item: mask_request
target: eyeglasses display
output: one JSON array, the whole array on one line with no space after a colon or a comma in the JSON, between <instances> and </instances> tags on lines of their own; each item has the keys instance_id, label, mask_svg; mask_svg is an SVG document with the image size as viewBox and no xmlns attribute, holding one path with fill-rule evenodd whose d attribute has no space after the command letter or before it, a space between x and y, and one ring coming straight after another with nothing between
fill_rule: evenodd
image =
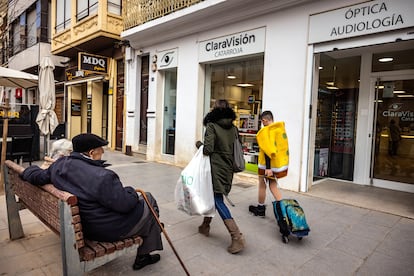
<instances>
[{"instance_id":1,"label":"eyeglasses display","mask_svg":"<svg viewBox=\"0 0 414 276\"><path fill-rule=\"evenodd\" d=\"M352 154L354 149L354 142L353 144L354 136L354 122L355 118L354 113L354 101L337 101L332 114L332 122L333 142L332 151L342 153L347 153Z\"/></svg>"}]
</instances>

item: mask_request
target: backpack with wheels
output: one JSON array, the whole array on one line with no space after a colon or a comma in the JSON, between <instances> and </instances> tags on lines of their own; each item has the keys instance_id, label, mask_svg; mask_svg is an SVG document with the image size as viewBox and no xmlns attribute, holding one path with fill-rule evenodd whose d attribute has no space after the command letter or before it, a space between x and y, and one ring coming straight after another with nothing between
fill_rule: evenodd
<instances>
[{"instance_id":1,"label":"backpack with wheels","mask_svg":"<svg viewBox=\"0 0 414 276\"><path fill-rule=\"evenodd\" d=\"M273 202L274 213L280 229L280 233L282 234L282 241L287 244L289 235L294 235L300 240L305 236L309 234L310 229L307 223L305 215L303 209L295 199L285 199Z\"/></svg>"}]
</instances>

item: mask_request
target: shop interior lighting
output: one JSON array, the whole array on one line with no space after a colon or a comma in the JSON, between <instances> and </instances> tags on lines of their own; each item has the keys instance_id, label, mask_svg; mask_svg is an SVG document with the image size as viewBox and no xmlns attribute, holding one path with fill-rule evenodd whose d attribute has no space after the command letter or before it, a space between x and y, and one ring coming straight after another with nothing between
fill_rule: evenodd
<instances>
[{"instance_id":1,"label":"shop interior lighting","mask_svg":"<svg viewBox=\"0 0 414 276\"><path fill-rule=\"evenodd\" d=\"M321 66L319 66L319 70L322 70L324 68Z\"/></svg>"},{"instance_id":2,"label":"shop interior lighting","mask_svg":"<svg viewBox=\"0 0 414 276\"><path fill-rule=\"evenodd\" d=\"M326 88L331 90L335 90L340 89L338 87L334 86L327 86Z\"/></svg>"},{"instance_id":3,"label":"shop interior lighting","mask_svg":"<svg viewBox=\"0 0 414 276\"><path fill-rule=\"evenodd\" d=\"M384 89L384 85L379 85L381 86L376 86L377 89Z\"/></svg>"},{"instance_id":4,"label":"shop interior lighting","mask_svg":"<svg viewBox=\"0 0 414 276\"><path fill-rule=\"evenodd\" d=\"M397 95L397 97L402 98L410 98L414 97L414 95L410 95L409 94L405 95Z\"/></svg>"},{"instance_id":5,"label":"shop interior lighting","mask_svg":"<svg viewBox=\"0 0 414 276\"><path fill-rule=\"evenodd\" d=\"M236 86L243 87L251 87L255 85L248 83L238 83L240 84L236 84Z\"/></svg>"},{"instance_id":6,"label":"shop interior lighting","mask_svg":"<svg viewBox=\"0 0 414 276\"><path fill-rule=\"evenodd\" d=\"M377 100L373 102L381 103L384 101L382 100Z\"/></svg>"},{"instance_id":7,"label":"shop interior lighting","mask_svg":"<svg viewBox=\"0 0 414 276\"><path fill-rule=\"evenodd\" d=\"M395 94L402 94L407 93L405 91L401 90L396 90L392 92Z\"/></svg>"},{"instance_id":8,"label":"shop interior lighting","mask_svg":"<svg viewBox=\"0 0 414 276\"><path fill-rule=\"evenodd\" d=\"M227 74L225 75L227 75L227 79L236 79L236 76L234 72L234 68L232 67L226 69Z\"/></svg>"},{"instance_id":9,"label":"shop interior lighting","mask_svg":"<svg viewBox=\"0 0 414 276\"><path fill-rule=\"evenodd\" d=\"M377 60L380 62L389 62L393 61L393 58L391 57L384 57Z\"/></svg>"},{"instance_id":10,"label":"shop interior lighting","mask_svg":"<svg viewBox=\"0 0 414 276\"><path fill-rule=\"evenodd\" d=\"M336 75L336 70L337 68L335 64L333 67L333 76L332 81L326 82L327 87L326 88L330 90L335 90L339 89L336 85L335 87Z\"/></svg>"}]
</instances>

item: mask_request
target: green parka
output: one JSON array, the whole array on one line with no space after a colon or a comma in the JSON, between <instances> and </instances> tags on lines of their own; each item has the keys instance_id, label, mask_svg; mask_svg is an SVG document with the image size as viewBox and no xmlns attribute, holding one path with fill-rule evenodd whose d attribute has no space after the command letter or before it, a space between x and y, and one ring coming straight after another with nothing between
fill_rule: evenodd
<instances>
[{"instance_id":1,"label":"green parka","mask_svg":"<svg viewBox=\"0 0 414 276\"><path fill-rule=\"evenodd\" d=\"M231 108L215 108L205 116L203 123L206 128L204 138L204 146L203 153L210 156L213 189L215 193L221 193L225 195L228 195L231 189L233 177L233 144L238 131L232 122L235 120L236 116L234 112Z\"/></svg>"}]
</instances>

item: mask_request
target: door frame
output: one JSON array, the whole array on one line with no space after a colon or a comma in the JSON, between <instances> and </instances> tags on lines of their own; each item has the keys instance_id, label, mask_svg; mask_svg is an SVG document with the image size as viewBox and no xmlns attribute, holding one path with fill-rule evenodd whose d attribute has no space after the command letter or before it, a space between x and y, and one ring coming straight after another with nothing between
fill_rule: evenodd
<instances>
[{"instance_id":1,"label":"door frame","mask_svg":"<svg viewBox=\"0 0 414 276\"><path fill-rule=\"evenodd\" d=\"M376 108L375 105L376 90L375 88L377 81L384 81L401 80L414 79L414 70L401 70L399 71L375 72L370 73L370 90L369 119L371 123L371 127L374 124ZM398 182L373 178L368 173L368 178L365 183L370 183L372 186L377 187L407 192L414 193L414 185ZM367 131L371 134L366 137L368 138L369 150L367 150L367 155L369 155L367 167L370 171L371 170L373 159L372 157L374 148L373 145L374 136L373 129Z\"/></svg>"}]
</instances>

